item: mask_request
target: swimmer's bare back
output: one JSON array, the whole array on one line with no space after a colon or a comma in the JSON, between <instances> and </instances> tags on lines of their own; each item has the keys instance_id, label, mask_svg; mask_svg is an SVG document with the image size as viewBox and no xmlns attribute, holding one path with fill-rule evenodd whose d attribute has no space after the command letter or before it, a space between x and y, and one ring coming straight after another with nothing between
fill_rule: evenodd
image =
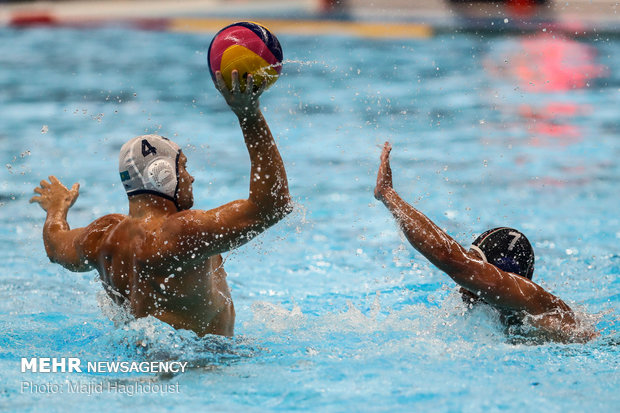
<instances>
[{"instance_id":1,"label":"swimmer's bare back","mask_svg":"<svg viewBox=\"0 0 620 413\"><path fill-rule=\"evenodd\" d=\"M292 210L284 166L272 135L259 109L258 98L264 89L260 87L254 92L249 75L247 92L240 92L237 72L233 72L233 88L230 92L224 84L220 74L216 74L218 88L239 120L251 161L250 193L248 199L234 201L211 210L193 210L192 177L186 170L186 156L180 151L178 166L178 197L173 201L154 194L145 193L129 197L129 215L114 214L101 217L86 227L71 230L67 222L67 212L79 196L79 184L67 189L54 176L50 176L50 182L43 180L31 202L37 202L48 212L42 234L49 259L76 273L96 269L108 294L119 304L127 303L136 317L153 316L177 328L192 330L201 336L208 334L233 335L235 314L220 254L240 246L281 219Z\"/></svg>"}]
</instances>

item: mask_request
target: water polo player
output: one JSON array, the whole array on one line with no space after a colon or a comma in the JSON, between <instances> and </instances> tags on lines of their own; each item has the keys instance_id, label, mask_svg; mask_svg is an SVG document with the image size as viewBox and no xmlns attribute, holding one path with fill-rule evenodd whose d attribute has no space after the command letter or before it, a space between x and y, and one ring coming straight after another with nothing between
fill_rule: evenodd
<instances>
[{"instance_id":1,"label":"water polo player","mask_svg":"<svg viewBox=\"0 0 620 413\"><path fill-rule=\"evenodd\" d=\"M68 211L78 197L78 183L68 190L52 175L49 183L43 180L31 202L38 202L47 213L42 235L49 259L72 271L82 272L96 269L107 292L118 304L127 304L136 317L154 316L176 328L192 330L201 336L207 334L233 335L235 313L220 254L244 244L292 211L285 169L274 140L259 107L259 97L264 89L264 83L256 90L253 86L252 75L248 75L246 92L240 92L239 75L234 71L232 92L228 90L220 73L216 73L216 86L239 120L251 161L249 199L234 201L212 210L193 210L192 177L186 169L186 156L175 143L156 135L138 136L122 146L119 158L120 177L129 198L129 215L105 215L84 228L70 229L66 219Z\"/></svg>"},{"instance_id":2,"label":"water polo player","mask_svg":"<svg viewBox=\"0 0 620 413\"><path fill-rule=\"evenodd\" d=\"M487 231L475 240L470 250L466 250L422 213L403 200L392 187L392 174L389 161L391 146L387 141L383 148L374 196L384 204L395 217L411 245L433 264L448 275L460 286L464 300L471 303L482 302L492 305L499 310L502 321L506 323L522 322L525 320L546 338L561 341L584 341L596 336L595 332L581 328L571 308L562 300L546 291L531 280L534 269L534 252L527 238L520 231L503 227Z\"/></svg>"}]
</instances>

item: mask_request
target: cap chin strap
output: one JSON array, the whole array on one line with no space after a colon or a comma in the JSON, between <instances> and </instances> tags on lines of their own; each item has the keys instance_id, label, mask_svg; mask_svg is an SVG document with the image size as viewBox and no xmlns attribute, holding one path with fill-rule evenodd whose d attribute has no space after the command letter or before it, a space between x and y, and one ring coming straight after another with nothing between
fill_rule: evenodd
<instances>
[{"instance_id":1,"label":"cap chin strap","mask_svg":"<svg viewBox=\"0 0 620 413\"><path fill-rule=\"evenodd\" d=\"M488 262L487 258L485 254L479 247L475 245L471 245L470 249L472 249L479 253L479 254L485 263L489 263Z\"/></svg>"}]
</instances>

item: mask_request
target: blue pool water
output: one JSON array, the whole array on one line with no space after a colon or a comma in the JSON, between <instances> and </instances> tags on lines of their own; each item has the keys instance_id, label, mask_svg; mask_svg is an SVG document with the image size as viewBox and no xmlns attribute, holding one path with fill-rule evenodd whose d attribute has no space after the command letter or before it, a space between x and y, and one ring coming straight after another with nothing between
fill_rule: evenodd
<instances>
[{"instance_id":1,"label":"blue pool water","mask_svg":"<svg viewBox=\"0 0 620 413\"><path fill-rule=\"evenodd\" d=\"M126 212L126 197L117 179L117 152L124 141L139 134L158 133L178 141L189 158L188 168L195 176L195 206L204 210L247 195L249 162L236 121L211 83L204 61L210 36L109 29L82 31L70 29L0 30L0 263L0 409L7 411L115 411L137 405L155 411L239 410L390 411L612 411L620 409L618 368L619 252L618 182L620 178L620 41L601 38L576 41L552 36L497 37L462 35L415 40L381 41L343 37L280 37L287 61L281 79L263 96L264 111L285 160L296 212L251 243L226 255L226 267L237 311L236 338L200 338L150 318L113 325L123 314L106 300L95 273L73 274L47 261L41 238L43 211L27 202L35 184L52 173L68 184L80 181L82 194L68 216L72 227L83 226L105 213ZM406 242L386 210L372 196L381 142L392 141L395 188L466 247L482 231L501 224L521 228L533 242L537 255L535 280L562 298L602 332L600 338L586 344L533 343L506 336L493 310L482 308L466 311L451 280L419 256ZM78 357L83 361L181 360L190 362L190 371L170 377L150 374L20 373L21 357ZM67 394L67 383L178 384L179 392L128 395L121 393ZM64 394L22 392L26 382L63 385Z\"/></svg>"}]
</instances>

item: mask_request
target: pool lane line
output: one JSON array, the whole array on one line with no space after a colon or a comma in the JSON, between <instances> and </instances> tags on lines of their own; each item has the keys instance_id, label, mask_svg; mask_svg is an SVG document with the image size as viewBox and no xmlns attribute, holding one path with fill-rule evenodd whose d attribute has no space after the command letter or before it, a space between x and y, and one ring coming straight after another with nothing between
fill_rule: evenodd
<instances>
[{"instance_id":1,"label":"pool lane line","mask_svg":"<svg viewBox=\"0 0 620 413\"><path fill-rule=\"evenodd\" d=\"M431 38L434 34L434 28L428 24L400 22L369 22L330 20L260 19L260 23L279 33L307 36L346 35L367 38L391 39L402 38ZM9 19L8 24L14 27L35 27L39 26L93 28L114 24L141 29L193 33L215 33L224 27L236 21L244 20L240 18L140 18L118 19L81 19L75 18L65 19L48 12L17 13Z\"/></svg>"},{"instance_id":2,"label":"pool lane line","mask_svg":"<svg viewBox=\"0 0 620 413\"><path fill-rule=\"evenodd\" d=\"M364 38L387 39L421 39L441 35L449 35L462 34L489 37L511 35L524 35L544 31L569 37L587 39L620 38L620 27L606 27L593 28L568 22L539 20L534 20L518 25L493 24L498 19L489 19L462 21L457 24L437 23L433 24L414 22L398 22L392 21L378 22L338 20L290 19L258 18L259 21L279 33L307 36L336 35L346 35ZM47 26L48 27L67 27L88 29L112 26L149 30L194 33L215 33L223 27L244 18L212 18L138 17L124 18L64 17L45 10L36 11L18 11L8 16L0 16L0 27L4 26L24 28Z\"/></svg>"},{"instance_id":3,"label":"pool lane line","mask_svg":"<svg viewBox=\"0 0 620 413\"><path fill-rule=\"evenodd\" d=\"M279 34L285 34L313 36L324 35L351 35L359 37L392 39L397 38L428 38L433 36L434 30L430 25L415 23L396 23L362 22L323 20L294 20L272 19L260 19L260 23ZM173 18L168 21L167 30L177 32L202 33L202 32L215 33L223 27L241 19L180 18Z\"/></svg>"}]
</instances>

